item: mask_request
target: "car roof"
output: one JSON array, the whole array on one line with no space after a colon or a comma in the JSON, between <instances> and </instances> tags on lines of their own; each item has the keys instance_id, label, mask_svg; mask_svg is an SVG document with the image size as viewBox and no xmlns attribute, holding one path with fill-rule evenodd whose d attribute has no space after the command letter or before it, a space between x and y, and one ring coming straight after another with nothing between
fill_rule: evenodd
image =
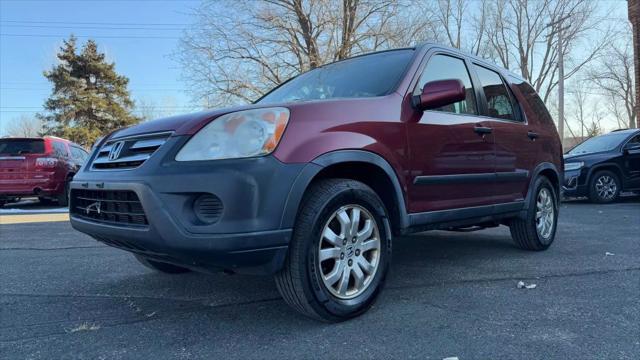
<instances>
[{"instance_id":1,"label":"car roof","mask_svg":"<svg viewBox=\"0 0 640 360\"><path fill-rule=\"evenodd\" d=\"M618 130L614 130L608 134L617 133L628 134L632 134L636 132L640 131L640 129L616 129Z\"/></svg>"},{"instance_id":2,"label":"car roof","mask_svg":"<svg viewBox=\"0 0 640 360\"><path fill-rule=\"evenodd\" d=\"M504 74L502 75L508 75L520 81L525 82L529 82L521 77L522 76L515 73L486 59L480 57L461 50L460 49L431 42L426 42L421 45L422 48L439 48L447 50L465 56L469 58L473 61L481 64L487 67L492 68L498 70Z\"/></svg>"}]
</instances>

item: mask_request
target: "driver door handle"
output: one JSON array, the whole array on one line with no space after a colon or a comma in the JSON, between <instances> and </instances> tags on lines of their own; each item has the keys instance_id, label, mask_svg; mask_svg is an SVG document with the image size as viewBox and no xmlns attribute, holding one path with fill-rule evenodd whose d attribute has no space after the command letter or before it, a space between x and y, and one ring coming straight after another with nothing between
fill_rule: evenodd
<instances>
[{"instance_id":1,"label":"driver door handle","mask_svg":"<svg viewBox=\"0 0 640 360\"><path fill-rule=\"evenodd\" d=\"M493 129L489 127L479 126L475 126L473 131L480 135L491 134Z\"/></svg>"},{"instance_id":2,"label":"driver door handle","mask_svg":"<svg viewBox=\"0 0 640 360\"><path fill-rule=\"evenodd\" d=\"M534 140L539 137L539 134L537 133L532 131L528 131L527 136L532 140Z\"/></svg>"}]
</instances>

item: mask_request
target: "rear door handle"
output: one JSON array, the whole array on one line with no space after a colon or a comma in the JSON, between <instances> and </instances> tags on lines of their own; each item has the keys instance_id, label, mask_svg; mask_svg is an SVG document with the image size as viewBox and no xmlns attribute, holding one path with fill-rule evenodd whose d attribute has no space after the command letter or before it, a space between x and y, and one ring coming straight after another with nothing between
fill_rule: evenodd
<instances>
[{"instance_id":1,"label":"rear door handle","mask_svg":"<svg viewBox=\"0 0 640 360\"><path fill-rule=\"evenodd\" d=\"M474 128L474 132L475 132L478 134L483 135L492 133L493 128L480 126L475 126Z\"/></svg>"},{"instance_id":2,"label":"rear door handle","mask_svg":"<svg viewBox=\"0 0 640 360\"><path fill-rule=\"evenodd\" d=\"M539 134L535 132L529 131L528 130L527 136L532 140L534 140L539 137Z\"/></svg>"}]
</instances>

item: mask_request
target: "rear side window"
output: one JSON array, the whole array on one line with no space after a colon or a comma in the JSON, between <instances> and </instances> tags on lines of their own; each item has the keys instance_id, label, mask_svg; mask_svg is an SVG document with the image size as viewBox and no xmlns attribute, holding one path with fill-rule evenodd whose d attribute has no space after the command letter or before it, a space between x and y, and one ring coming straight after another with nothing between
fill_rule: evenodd
<instances>
[{"instance_id":1,"label":"rear side window","mask_svg":"<svg viewBox=\"0 0 640 360\"><path fill-rule=\"evenodd\" d=\"M542 124L552 126L556 126L544 103L530 84L522 80L512 76L510 76L510 80L512 83L520 92L524 97L532 112L535 116L540 122Z\"/></svg>"},{"instance_id":2,"label":"rear side window","mask_svg":"<svg viewBox=\"0 0 640 360\"><path fill-rule=\"evenodd\" d=\"M628 141L628 144L640 145L640 135L637 135Z\"/></svg>"},{"instance_id":3,"label":"rear side window","mask_svg":"<svg viewBox=\"0 0 640 360\"><path fill-rule=\"evenodd\" d=\"M484 92L487 103L488 116L501 119L512 120L517 120L511 98L506 86L498 73L478 65L474 65L477 74Z\"/></svg>"},{"instance_id":4,"label":"rear side window","mask_svg":"<svg viewBox=\"0 0 640 360\"><path fill-rule=\"evenodd\" d=\"M58 141L54 141L53 143L52 141L53 151L54 155L60 157L67 157L68 155L66 147L63 143Z\"/></svg>"},{"instance_id":5,"label":"rear side window","mask_svg":"<svg viewBox=\"0 0 640 360\"><path fill-rule=\"evenodd\" d=\"M80 162L84 162L88 156L88 153L84 150L80 148L76 147L71 147L71 149L72 157L76 160Z\"/></svg>"},{"instance_id":6,"label":"rear side window","mask_svg":"<svg viewBox=\"0 0 640 360\"><path fill-rule=\"evenodd\" d=\"M40 139L0 139L0 154L5 155L37 154L43 154L45 151L44 145L44 141Z\"/></svg>"},{"instance_id":7,"label":"rear side window","mask_svg":"<svg viewBox=\"0 0 640 360\"><path fill-rule=\"evenodd\" d=\"M475 95L470 77L465 62L461 59L445 55L438 54L431 57L421 76L417 86L414 91L414 95L419 95L426 83L433 81L449 79L457 79L461 80L465 88L466 96L465 100L439 108L434 110L459 114L478 114L476 107Z\"/></svg>"}]
</instances>

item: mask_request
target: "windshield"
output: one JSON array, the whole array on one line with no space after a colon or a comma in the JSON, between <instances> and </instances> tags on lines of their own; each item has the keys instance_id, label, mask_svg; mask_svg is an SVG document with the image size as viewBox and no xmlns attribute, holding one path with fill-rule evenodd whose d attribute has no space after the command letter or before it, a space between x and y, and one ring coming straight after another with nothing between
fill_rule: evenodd
<instances>
[{"instance_id":1,"label":"windshield","mask_svg":"<svg viewBox=\"0 0 640 360\"><path fill-rule=\"evenodd\" d=\"M277 88L258 101L258 103L276 103L338 98L374 97L386 95L393 91L404 72L414 53L413 49L403 49L362 56L327 65L302 74Z\"/></svg>"},{"instance_id":2,"label":"windshield","mask_svg":"<svg viewBox=\"0 0 640 360\"><path fill-rule=\"evenodd\" d=\"M624 133L612 133L604 135L591 138L578 145L568 152L568 154L573 155L592 153L608 151L615 149L618 146L627 138L628 134Z\"/></svg>"},{"instance_id":3,"label":"windshield","mask_svg":"<svg viewBox=\"0 0 640 360\"><path fill-rule=\"evenodd\" d=\"M44 145L44 141L39 139L0 139L0 154L7 155L34 154L41 154L45 152Z\"/></svg>"}]
</instances>

